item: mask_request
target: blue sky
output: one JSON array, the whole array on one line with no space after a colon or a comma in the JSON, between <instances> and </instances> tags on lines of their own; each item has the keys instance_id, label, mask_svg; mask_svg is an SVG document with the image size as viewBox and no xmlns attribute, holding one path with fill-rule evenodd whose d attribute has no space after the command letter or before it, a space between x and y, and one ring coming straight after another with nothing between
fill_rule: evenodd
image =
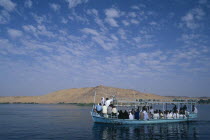
<instances>
[{"instance_id":1,"label":"blue sky","mask_svg":"<svg viewBox=\"0 0 210 140\"><path fill-rule=\"evenodd\" d=\"M101 85L123 88L133 89L144 92L162 95L201 96L210 96L210 14L210 1L206 0L108 0L4 0L0 0L0 96L4 96L41 95L62 89L86 87L90 87Z\"/></svg>"}]
</instances>

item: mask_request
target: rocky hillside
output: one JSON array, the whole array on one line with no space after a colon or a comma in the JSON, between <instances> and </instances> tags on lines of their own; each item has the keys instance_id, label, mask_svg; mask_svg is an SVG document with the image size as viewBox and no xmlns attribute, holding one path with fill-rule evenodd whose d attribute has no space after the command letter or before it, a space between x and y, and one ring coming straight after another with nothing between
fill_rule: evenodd
<instances>
[{"instance_id":1,"label":"rocky hillside","mask_svg":"<svg viewBox=\"0 0 210 140\"><path fill-rule=\"evenodd\" d=\"M95 98L93 98L96 91L96 102L99 102L101 97L109 97L115 94L117 98L134 99L167 99L172 97L159 96L154 94L144 93L135 90L129 89L124 89L109 87L102 86L98 86L96 87L80 88L76 88L61 90L51 93L41 96L16 96L0 97L0 103L48 103L93 103L94 99Z\"/></svg>"}]
</instances>

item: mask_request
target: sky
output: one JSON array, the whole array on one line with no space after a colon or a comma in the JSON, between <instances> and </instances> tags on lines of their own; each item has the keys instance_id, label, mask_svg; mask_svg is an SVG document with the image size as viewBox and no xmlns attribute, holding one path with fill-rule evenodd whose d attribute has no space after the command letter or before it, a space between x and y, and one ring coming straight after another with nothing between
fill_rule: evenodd
<instances>
[{"instance_id":1,"label":"sky","mask_svg":"<svg viewBox=\"0 0 210 140\"><path fill-rule=\"evenodd\" d=\"M210 0L0 0L0 96L32 96L41 95L63 89L87 87L94 87L100 85L137 90L143 92L161 95L176 96L210 96Z\"/></svg>"}]
</instances>

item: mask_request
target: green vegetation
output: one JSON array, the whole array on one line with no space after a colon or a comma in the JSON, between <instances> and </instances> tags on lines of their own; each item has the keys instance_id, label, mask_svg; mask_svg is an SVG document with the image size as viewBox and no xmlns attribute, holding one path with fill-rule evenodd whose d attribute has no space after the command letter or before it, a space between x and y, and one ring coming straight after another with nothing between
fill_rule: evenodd
<instances>
[{"instance_id":1,"label":"green vegetation","mask_svg":"<svg viewBox=\"0 0 210 140\"><path fill-rule=\"evenodd\" d=\"M37 104L39 103L33 102L13 102L13 104Z\"/></svg>"},{"instance_id":2,"label":"green vegetation","mask_svg":"<svg viewBox=\"0 0 210 140\"><path fill-rule=\"evenodd\" d=\"M10 104L10 102L1 102L0 104Z\"/></svg>"},{"instance_id":3,"label":"green vegetation","mask_svg":"<svg viewBox=\"0 0 210 140\"><path fill-rule=\"evenodd\" d=\"M206 100L201 99L197 102L200 104L210 104L210 99Z\"/></svg>"},{"instance_id":4,"label":"green vegetation","mask_svg":"<svg viewBox=\"0 0 210 140\"><path fill-rule=\"evenodd\" d=\"M68 104L80 106L92 106L94 104L92 103L70 103L60 102L57 104Z\"/></svg>"}]
</instances>

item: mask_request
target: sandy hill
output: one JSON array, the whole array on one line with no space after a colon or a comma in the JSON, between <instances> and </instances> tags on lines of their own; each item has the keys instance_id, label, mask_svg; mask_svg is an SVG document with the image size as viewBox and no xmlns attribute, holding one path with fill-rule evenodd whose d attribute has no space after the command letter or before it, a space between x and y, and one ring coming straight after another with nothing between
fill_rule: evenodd
<instances>
[{"instance_id":1,"label":"sandy hill","mask_svg":"<svg viewBox=\"0 0 210 140\"><path fill-rule=\"evenodd\" d=\"M4 103L8 102L13 103L15 102L20 103L27 103L31 102L38 103L61 103L59 102L68 103L93 103L94 95L96 91L96 102L99 102L101 97L109 97L113 95L115 95L119 98L126 98L145 99L164 99L169 97L160 96L155 94L143 93L135 90L129 89L123 89L111 87L101 86L97 86L97 87L77 88L76 88L61 90L51 93L41 96L14 96L0 97L0 103Z\"/></svg>"}]
</instances>

